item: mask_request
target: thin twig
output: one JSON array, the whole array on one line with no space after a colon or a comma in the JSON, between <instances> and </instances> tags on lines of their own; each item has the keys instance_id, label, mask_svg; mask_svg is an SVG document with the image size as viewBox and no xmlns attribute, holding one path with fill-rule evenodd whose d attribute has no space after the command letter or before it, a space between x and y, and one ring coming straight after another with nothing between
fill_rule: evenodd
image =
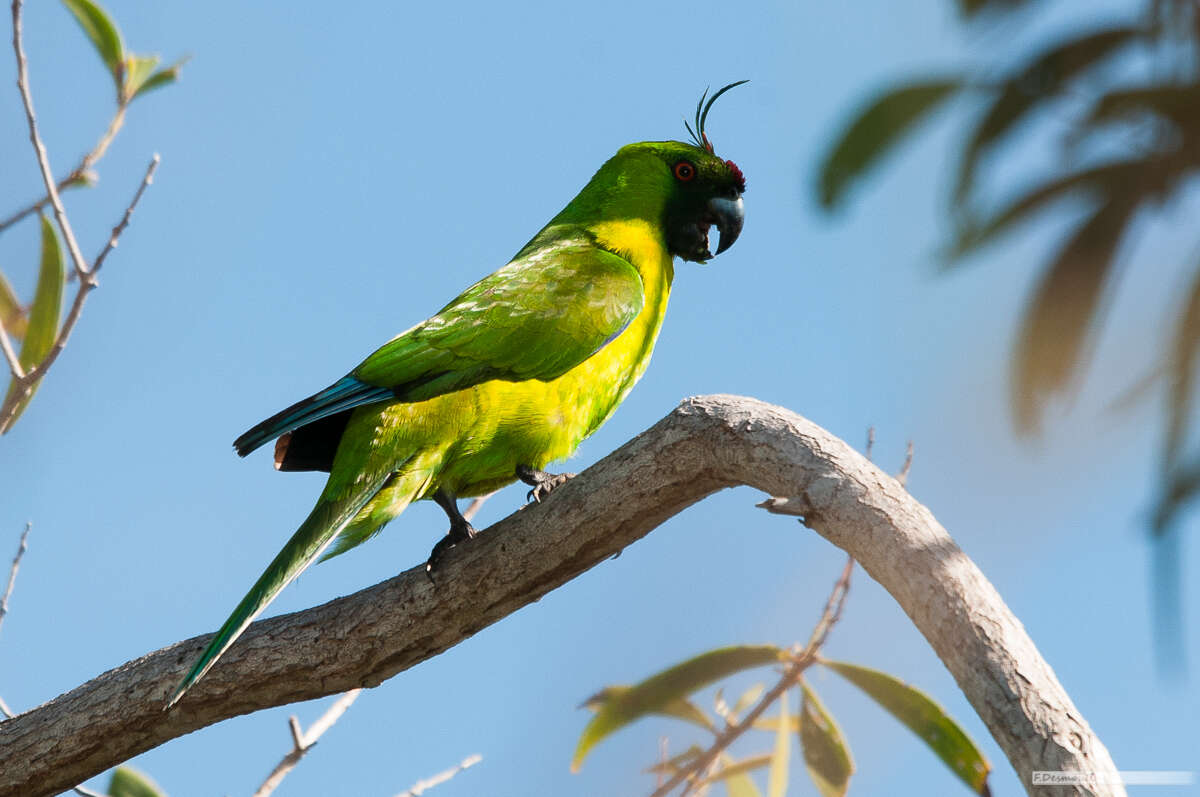
<instances>
[{"instance_id":1,"label":"thin twig","mask_svg":"<svg viewBox=\"0 0 1200 797\"><path fill-rule=\"evenodd\" d=\"M0 233L29 216L44 209L50 202L49 197L44 195L41 199L15 212L8 217L0 221ZM60 193L79 181L89 181L94 179L94 175L86 175L83 164L94 154L95 150L84 155L82 162L69 174L57 182L57 187Z\"/></svg>"},{"instance_id":2,"label":"thin twig","mask_svg":"<svg viewBox=\"0 0 1200 797\"><path fill-rule=\"evenodd\" d=\"M27 540L32 526L31 522L27 522L21 536L17 552L13 559L5 592L0 600L0 626L8 613L8 604L14 588L21 561L28 548Z\"/></svg>"},{"instance_id":3,"label":"thin twig","mask_svg":"<svg viewBox=\"0 0 1200 797\"><path fill-rule=\"evenodd\" d=\"M74 792L82 797L106 797L108 796L82 786L76 786L73 790Z\"/></svg>"},{"instance_id":4,"label":"thin twig","mask_svg":"<svg viewBox=\"0 0 1200 797\"><path fill-rule=\"evenodd\" d=\"M907 481L913 463L914 451L914 443L910 439L907 444L906 457L901 469L896 477L902 486L906 486Z\"/></svg>"},{"instance_id":5,"label":"thin twig","mask_svg":"<svg viewBox=\"0 0 1200 797\"><path fill-rule=\"evenodd\" d=\"M468 521L473 520L475 516L481 508L484 503L495 493L493 492L474 498L463 513L463 517Z\"/></svg>"},{"instance_id":6,"label":"thin twig","mask_svg":"<svg viewBox=\"0 0 1200 797\"><path fill-rule=\"evenodd\" d=\"M271 794L325 732L341 717L362 691L361 687L344 693L334 703L306 732L302 732L298 720L294 715L288 718L293 741L293 749L282 759L252 797L265 797Z\"/></svg>"},{"instance_id":7,"label":"thin twig","mask_svg":"<svg viewBox=\"0 0 1200 797\"><path fill-rule=\"evenodd\" d=\"M160 156L155 152L143 178L118 224L113 227L110 237L91 266L91 274L98 272L107 256L118 244L118 240L120 236L128 226L133 212L145 191L152 183L155 172L160 162Z\"/></svg>"},{"instance_id":8,"label":"thin twig","mask_svg":"<svg viewBox=\"0 0 1200 797\"><path fill-rule=\"evenodd\" d=\"M482 755L474 754L469 756L456 766L425 779L421 780L397 797L418 797L428 790L449 780L462 771L482 761Z\"/></svg>"},{"instance_id":9,"label":"thin twig","mask_svg":"<svg viewBox=\"0 0 1200 797\"><path fill-rule=\"evenodd\" d=\"M23 0L12 0L13 46L17 64L17 84L22 100L29 129L29 133L49 200L80 280L85 284L91 280L87 266L66 215L49 162L47 153L39 132L28 80L28 72L22 37L22 10Z\"/></svg>"},{"instance_id":10,"label":"thin twig","mask_svg":"<svg viewBox=\"0 0 1200 797\"><path fill-rule=\"evenodd\" d=\"M679 796L684 797L703 782L695 779L696 775L709 769L717 760L721 753L746 731L750 729L763 713L800 680L804 671L816 661L819 649L827 639L830 631L840 618L848 592L854 560L849 557L827 600L819 620L809 641L803 650L793 658L780 679L739 722L728 726L716 738L709 749L682 768L665 784L656 789L650 797L665 797L684 781L689 781Z\"/></svg>"},{"instance_id":11,"label":"thin twig","mask_svg":"<svg viewBox=\"0 0 1200 797\"><path fill-rule=\"evenodd\" d=\"M33 390L61 353L80 317L87 295L97 284L94 274L108 254L117 244L117 240L128 225L132 214L146 189L152 182L160 160L156 153L151 160L141 181L122 217L114 228L109 240L98 256L94 264L83 273L73 303L53 345L42 362L15 381L19 388L10 393L0 410L0 434L5 433L11 425L17 408ZM20 0L14 0L14 8L19 5Z\"/></svg>"}]
</instances>

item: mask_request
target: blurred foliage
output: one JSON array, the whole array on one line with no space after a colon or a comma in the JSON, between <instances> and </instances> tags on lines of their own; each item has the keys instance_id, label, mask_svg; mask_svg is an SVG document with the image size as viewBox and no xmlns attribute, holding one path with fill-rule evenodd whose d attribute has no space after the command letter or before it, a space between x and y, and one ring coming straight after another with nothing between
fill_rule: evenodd
<instances>
[{"instance_id":1,"label":"blurred foliage","mask_svg":"<svg viewBox=\"0 0 1200 797\"><path fill-rule=\"evenodd\" d=\"M768 797L783 797L787 792L793 740L798 740L806 770L822 797L838 797L847 793L854 766L848 743L835 719L803 677L764 697L764 685L754 685L730 706L719 688L713 700L712 717L694 701L695 693L739 672L795 662L795 653L781 647L766 645L719 648L683 661L636 684L606 687L583 704L595 713L580 737L572 766L576 771L595 744L636 720L653 715L672 717L704 730L719 751L713 766L688 783L692 793L701 793L707 786L722 785L730 797L763 794L750 774L766 770ZM974 794L989 795L987 777L991 767L978 748L938 704L922 692L885 673L857 665L817 658L815 662L838 673L906 726L937 755ZM726 730L743 722L762 699L779 706L774 716L755 720L750 727L773 734L773 750L736 759L720 741ZM667 779L695 764L709 749L693 743L684 752L651 765L646 771ZM798 691L800 712L792 715L788 700Z\"/></svg>"},{"instance_id":2,"label":"blurred foliage","mask_svg":"<svg viewBox=\"0 0 1200 797\"><path fill-rule=\"evenodd\" d=\"M166 797L166 795L156 783L143 773L128 767L122 766L114 769L107 791L108 797Z\"/></svg>"},{"instance_id":3,"label":"blurred foliage","mask_svg":"<svg viewBox=\"0 0 1200 797\"><path fill-rule=\"evenodd\" d=\"M1200 6L1192 0L1131 0L1130 21L1081 31L1029 52L1014 66L980 63L952 78L904 81L864 101L824 157L815 189L820 202L829 211L844 203L855 181L884 159L904 137L955 97L964 97L976 112L965 126L955 179L946 199L952 233L945 249L950 266L1023 223L1044 216L1069 199L1088 208L1082 220L1051 255L1025 309L1012 356L1010 401L1019 433L1037 434L1048 402L1073 393L1090 358L1119 271L1136 271L1137 264L1121 264L1117 255L1143 229L1139 221L1182 192L1200 168ZM1162 455L1162 490L1152 521L1154 533L1164 535L1183 506L1200 491L1200 457L1187 458L1184 445L1193 432L1196 354L1200 341L1200 267L1199 263L1189 294L1160 351L1147 351L1147 371L1167 381L1166 432ZM1026 140L1066 128L1058 138L1059 157L1048 174L998 204L986 198ZM1003 18L1007 28L1033 25L1040 4L1026 0L956 0L965 24Z\"/></svg>"},{"instance_id":4,"label":"blurred foliage","mask_svg":"<svg viewBox=\"0 0 1200 797\"><path fill-rule=\"evenodd\" d=\"M134 99L177 80L183 59L159 70L160 56L127 52L119 28L103 8L89 0L62 0L63 5L71 13L114 81L116 106L113 118L101 139L57 185L58 191L95 185L96 177L91 168L103 155L122 125L126 110ZM60 244L54 227L45 217L41 217L41 255L38 280L33 298L27 306L21 302L6 274L0 270L0 325L13 343L21 343L19 362L26 373L37 367L51 350L62 331L60 327L66 273ZM26 219L34 217L49 204L49 197L43 197L0 220L0 234ZM23 412L33 395L32 390L0 427L0 433L6 432ZM14 378L9 385L7 396L11 397L20 387ZM2 406L8 408L7 399Z\"/></svg>"}]
</instances>

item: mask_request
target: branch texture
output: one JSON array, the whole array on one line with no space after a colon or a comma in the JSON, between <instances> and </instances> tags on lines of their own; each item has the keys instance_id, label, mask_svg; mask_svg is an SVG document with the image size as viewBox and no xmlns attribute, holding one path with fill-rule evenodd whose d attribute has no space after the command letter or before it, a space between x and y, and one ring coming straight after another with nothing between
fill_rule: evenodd
<instances>
[{"instance_id":1,"label":"branch texture","mask_svg":"<svg viewBox=\"0 0 1200 797\"><path fill-rule=\"evenodd\" d=\"M792 412L751 399L710 395L685 401L663 420L551 494L543 503L515 513L448 553L435 589L420 566L375 586L315 608L254 623L208 675L169 713L161 707L180 675L207 642L208 635L181 642L120 666L52 701L0 724L0 797L53 794L166 741L230 717L278 705L375 685L463 640L615 554L684 508L723 488L747 484L779 498L767 503L773 511L802 515L806 524L853 556L898 601L937 652L1028 788L1032 770L1075 770L1115 776L1109 756L997 592L926 509L889 476L833 436ZM1085 793L1082 789L1037 787L1038 796ZM1124 795L1121 786L1097 786L1096 795Z\"/></svg>"}]
</instances>

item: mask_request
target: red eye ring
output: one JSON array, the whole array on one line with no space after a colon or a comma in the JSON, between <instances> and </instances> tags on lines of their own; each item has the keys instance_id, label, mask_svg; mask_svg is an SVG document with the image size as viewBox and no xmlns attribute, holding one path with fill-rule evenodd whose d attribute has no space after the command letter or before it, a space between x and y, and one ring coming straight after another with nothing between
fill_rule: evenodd
<instances>
[{"instance_id":1,"label":"red eye ring","mask_svg":"<svg viewBox=\"0 0 1200 797\"><path fill-rule=\"evenodd\" d=\"M696 170L693 164L687 161L681 161L674 166L673 171L676 178L682 182L688 182L695 178L696 174Z\"/></svg>"}]
</instances>

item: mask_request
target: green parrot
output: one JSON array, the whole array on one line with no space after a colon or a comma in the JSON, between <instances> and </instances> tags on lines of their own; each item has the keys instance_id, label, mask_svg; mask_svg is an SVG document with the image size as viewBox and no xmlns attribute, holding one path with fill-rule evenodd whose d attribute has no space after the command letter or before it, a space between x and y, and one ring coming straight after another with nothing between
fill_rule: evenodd
<instances>
[{"instance_id":1,"label":"green parrot","mask_svg":"<svg viewBox=\"0 0 1200 797\"><path fill-rule=\"evenodd\" d=\"M566 458L613 413L646 368L665 313L673 275L673 258L705 263L711 256L708 237L712 224L720 231L717 255L729 248L742 230L744 177L734 162L717 157L704 127L713 100L743 81L722 88L696 107L695 128L685 123L693 141L642 142L624 146L600 168L578 195L502 268L469 287L436 314L390 340L339 381L251 428L233 443L242 457L275 438L274 464L278 470L323 470L331 474L313 510L250 590L170 696L168 709L197 682L277 594L319 557L330 558L365 542L415 500L432 499L449 515L450 530L431 551L426 571L432 573L447 549L476 535L458 509L456 499L486 494L519 479L531 486L530 497L538 501L571 475L543 471L552 462Z\"/></svg>"}]
</instances>

